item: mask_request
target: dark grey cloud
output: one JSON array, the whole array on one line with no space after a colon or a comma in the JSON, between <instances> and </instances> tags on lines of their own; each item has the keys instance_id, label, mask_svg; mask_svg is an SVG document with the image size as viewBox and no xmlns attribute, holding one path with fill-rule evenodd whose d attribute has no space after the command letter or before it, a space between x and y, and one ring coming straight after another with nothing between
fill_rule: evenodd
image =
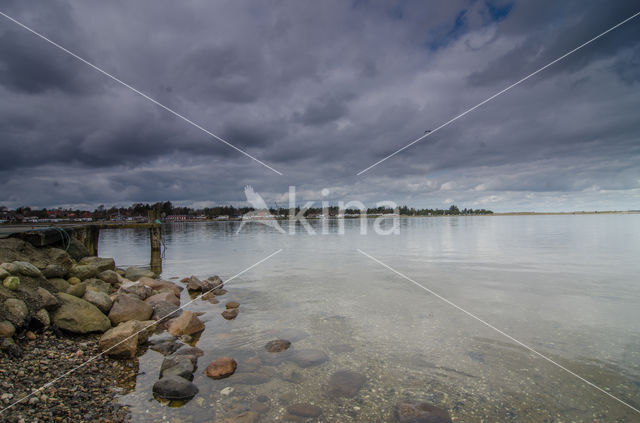
<instances>
[{"instance_id":1,"label":"dark grey cloud","mask_svg":"<svg viewBox=\"0 0 640 423\"><path fill-rule=\"evenodd\" d=\"M336 1L316 2L273 1L120 1L42 2L4 1L0 9L284 173L280 177L5 19L0 17L0 203L10 206L94 205L166 200L197 205L243 201L243 185L250 184L272 201L281 202L290 185L296 185L302 198L321 199L321 188L330 188L330 199L373 201L388 199L418 206L441 206L448 203L501 210L629 209L640 205L640 127L637 122L640 43L640 20L632 21L358 178L357 172L634 13L639 5L633 1L555 1L463 0L432 2Z\"/></svg>"}]
</instances>

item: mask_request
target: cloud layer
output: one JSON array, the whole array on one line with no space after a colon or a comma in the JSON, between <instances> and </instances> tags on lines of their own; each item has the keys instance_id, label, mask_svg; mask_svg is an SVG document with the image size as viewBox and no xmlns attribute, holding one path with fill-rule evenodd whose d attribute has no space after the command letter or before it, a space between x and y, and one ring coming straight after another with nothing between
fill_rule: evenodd
<instances>
[{"instance_id":1,"label":"cloud layer","mask_svg":"<svg viewBox=\"0 0 640 423\"><path fill-rule=\"evenodd\" d=\"M0 193L0 204L12 207L86 206L168 200L184 204L205 205L243 201L243 187L249 184L272 201L281 201L290 184L298 187L299 199L360 200L371 204L384 199L421 207L441 207L453 201L460 206L512 210L640 209L640 17L630 22L419 143L358 177L356 173L500 90L635 13L637 1L453 1L431 2L336 1L310 2L282 1L124 1L43 2L4 1L1 10L284 173L280 177L0 16ZM322 187L331 189L328 198L320 194Z\"/></svg>"}]
</instances>

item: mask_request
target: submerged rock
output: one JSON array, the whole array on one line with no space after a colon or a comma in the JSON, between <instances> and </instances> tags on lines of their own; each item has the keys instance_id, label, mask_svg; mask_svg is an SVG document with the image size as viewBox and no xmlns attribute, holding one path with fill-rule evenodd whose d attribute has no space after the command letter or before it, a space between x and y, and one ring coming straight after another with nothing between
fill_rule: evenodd
<instances>
[{"instance_id":1,"label":"submerged rock","mask_svg":"<svg viewBox=\"0 0 640 423\"><path fill-rule=\"evenodd\" d=\"M233 358L229 357L220 357L209 364L205 371L206 375L214 379L220 379L225 378L233 374L237 367L237 362Z\"/></svg>"},{"instance_id":2,"label":"submerged rock","mask_svg":"<svg viewBox=\"0 0 640 423\"><path fill-rule=\"evenodd\" d=\"M182 377L189 380L193 380L193 373L196 369L195 361L198 359L194 356L184 355L174 355L167 357L163 360L160 371L160 378L167 376L174 375Z\"/></svg>"},{"instance_id":3,"label":"submerged rock","mask_svg":"<svg viewBox=\"0 0 640 423\"><path fill-rule=\"evenodd\" d=\"M221 314L226 320L230 320L234 319L238 316L239 312L240 311L236 308L232 309L225 309Z\"/></svg>"},{"instance_id":4,"label":"submerged rock","mask_svg":"<svg viewBox=\"0 0 640 423\"><path fill-rule=\"evenodd\" d=\"M234 416L221 419L217 419L214 423L257 423L260 418L258 413L254 411L246 411Z\"/></svg>"},{"instance_id":5,"label":"submerged rock","mask_svg":"<svg viewBox=\"0 0 640 423\"><path fill-rule=\"evenodd\" d=\"M366 379L363 375L349 370L342 370L334 373L329 379L328 390L329 395L333 397L354 397L363 385Z\"/></svg>"},{"instance_id":6,"label":"submerged rock","mask_svg":"<svg viewBox=\"0 0 640 423\"><path fill-rule=\"evenodd\" d=\"M321 364L328 360L328 356L323 352L319 350L311 349L302 349L294 352L291 357L292 361L296 364L301 367L309 367Z\"/></svg>"},{"instance_id":7,"label":"submerged rock","mask_svg":"<svg viewBox=\"0 0 640 423\"><path fill-rule=\"evenodd\" d=\"M451 423L452 421L447 411L427 402L407 401L400 401L395 405L394 412L394 416L399 423Z\"/></svg>"},{"instance_id":8,"label":"submerged rock","mask_svg":"<svg viewBox=\"0 0 640 423\"><path fill-rule=\"evenodd\" d=\"M296 403L298 404L293 404L287 407L287 412L293 415L308 418L317 417L322 414L322 410L320 407L307 403Z\"/></svg>"},{"instance_id":9,"label":"submerged rock","mask_svg":"<svg viewBox=\"0 0 640 423\"><path fill-rule=\"evenodd\" d=\"M239 308L240 304L238 302L234 301L227 301L225 304L225 308L228 309L234 309Z\"/></svg>"},{"instance_id":10,"label":"submerged rock","mask_svg":"<svg viewBox=\"0 0 640 423\"><path fill-rule=\"evenodd\" d=\"M154 383L152 390L155 395L160 398L170 400L188 400L194 397L199 391L196 385L185 379L179 376L167 376Z\"/></svg>"},{"instance_id":11,"label":"submerged rock","mask_svg":"<svg viewBox=\"0 0 640 423\"><path fill-rule=\"evenodd\" d=\"M286 350L290 347L291 343L291 342L287 340L283 340L279 339L281 340L275 340L268 342L265 346L266 351L273 353L277 352L281 352Z\"/></svg>"},{"instance_id":12,"label":"submerged rock","mask_svg":"<svg viewBox=\"0 0 640 423\"><path fill-rule=\"evenodd\" d=\"M233 376L233 380L235 383L251 385L257 385L266 383L276 374L275 370L271 367L265 366L253 371L244 371L241 367L242 372L238 372Z\"/></svg>"},{"instance_id":13,"label":"submerged rock","mask_svg":"<svg viewBox=\"0 0 640 423\"><path fill-rule=\"evenodd\" d=\"M59 328L76 333L103 332L107 330L111 327L111 321L97 307L90 303L81 299L65 293L59 293L58 295L62 303L60 307L53 312L51 317L53 321Z\"/></svg>"}]
</instances>

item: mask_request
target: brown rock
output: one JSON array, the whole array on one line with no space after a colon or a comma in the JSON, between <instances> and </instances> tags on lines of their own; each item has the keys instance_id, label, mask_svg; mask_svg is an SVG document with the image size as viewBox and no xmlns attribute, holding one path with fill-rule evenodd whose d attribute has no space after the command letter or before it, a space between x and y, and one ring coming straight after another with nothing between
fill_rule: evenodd
<instances>
[{"instance_id":1,"label":"brown rock","mask_svg":"<svg viewBox=\"0 0 640 423\"><path fill-rule=\"evenodd\" d=\"M51 293L47 290L39 286L36 291L41 297L43 303L43 307L49 310L53 310L58 307L60 303L58 299Z\"/></svg>"},{"instance_id":2,"label":"brown rock","mask_svg":"<svg viewBox=\"0 0 640 423\"><path fill-rule=\"evenodd\" d=\"M161 280L156 280L151 278L145 277L139 278L139 282L151 288L156 291L171 291L178 299L183 288L169 281Z\"/></svg>"},{"instance_id":3,"label":"brown rock","mask_svg":"<svg viewBox=\"0 0 640 423\"><path fill-rule=\"evenodd\" d=\"M287 412L293 415L309 418L316 417L320 416L322 413L322 409L314 405L306 403L296 403L298 404L293 404L287 407Z\"/></svg>"},{"instance_id":4,"label":"brown rock","mask_svg":"<svg viewBox=\"0 0 640 423\"><path fill-rule=\"evenodd\" d=\"M225 378L231 375L235 372L237 366L237 362L233 358L229 357L220 357L212 362L206 369L205 372L206 375L214 379L220 379Z\"/></svg>"},{"instance_id":5,"label":"brown rock","mask_svg":"<svg viewBox=\"0 0 640 423\"><path fill-rule=\"evenodd\" d=\"M187 284L187 290L192 291L202 291L203 288L202 283L197 277L193 276L192 276L188 279Z\"/></svg>"},{"instance_id":6,"label":"brown rock","mask_svg":"<svg viewBox=\"0 0 640 423\"><path fill-rule=\"evenodd\" d=\"M204 294L201 296L202 300L204 300L208 301L212 304L218 304L219 302L219 301L212 292L208 292Z\"/></svg>"},{"instance_id":7,"label":"brown rock","mask_svg":"<svg viewBox=\"0 0 640 423\"><path fill-rule=\"evenodd\" d=\"M275 340L268 342L265 347L266 351L273 353L277 352L281 352L286 350L290 347L291 343L290 341L286 340Z\"/></svg>"},{"instance_id":8,"label":"brown rock","mask_svg":"<svg viewBox=\"0 0 640 423\"><path fill-rule=\"evenodd\" d=\"M131 320L135 320L142 321L149 320L153 312L153 307L145 302L131 296L124 294L119 294L116 298L110 311L108 317L114 325Z\"/></svg>"},{"instance_id":9,"label":"brown rock","mask_svg":"<svg viewBox=\"0 0 640 423\"><path fill-rule=\"evenodd\" d=\"M235 309L228 309L224 310L221 314L226 320L231 320L236 318L239 313L239 311L236 307Z\"/></svg>"},{"instance_id":10,"label":"brown rock","mask_svg":"<svg viewBox=\"0 0 640 423\"><path fill-rule=\"evenodd\" d=\"M113 286L118 284L119 278L118 280L118 275L115 271L111 270L105 270L97 275L97 278Z\"/></svg>"},{"instance_id":11,"label":"brown rock","mask_svg":"<svg viewBox=\"0 0 640 423\"><path fill-rule=\"evenodd\" d=\"M9 338L13 336L16 330L14 325L10 322L5 320L5 321L0 322L0 337L4 337Z\"/></svg>"},{"instance_id":12,"label":"brown rock","mask_svg":"<svg viewBox=\"0 0 640 423\"><path fill-rule=\"evenodd\" d=\"M180 299L174 295L173 291L165 291L151 296L146 299L145 298L145 302L154 306L161 302L168 302L176 306L180 306Z\"/></svg>"},{"instance_id":13,"label":"brown rock","mask_svg":"<svg viewBox=\"0 0 640 423\"><path fill-rule=\"evenodd\" d=\"M228 292L224 289L218 288L211 291L214 295L219 296L221 296L227 293Z\"/></svg>"},{"instance_id":14,"label":"brown rock","mask_svg":"<svg viewBox=\"0 0 640 423\"><path fill-rule=\"evenodd\" d=\"M136 283L122 287L119 292L129 294L141 300L144 300L149 297L153 295L153 289L140 283Z\"/></svg>"},{"instance_id":15,"label":"brown rock","mask_svg":"<svg viewBox=\"0 0 640 423\"><path fill-rule=\"evenodd\" d=\"M394 412L394 416L399 423L451 423L452 421L447 411L436 406L426 402L406 401L400 401L395 405Z\"/></svg>"},{"instance_id":16,"label":"brown rock","mask_svg":"<svg viewBox=\"0 0 640 423\"><path fill-rule=\"evenodd\" d=\"M131 320L120 324L116 327L105 332L99 340L98 344L101 351L107 351L107 355L120 358L133 358L136 354L138 345L145 343L153 330L155 321L141 321Z\"/></svg>"},{"instance_id":17,"label":"brown rock","mask_svg":"<svg viewBox=\"0 0 640 423\"><path fill-rule=\"evenodd\" d=\"M228 309L235 309L239 307L240 305L238 302L234 301L228 301L225 303L225 307Z\"/></svg>"},{"instance_id":18,"label":"brown rock","mask_svg":"<svg viewBox=\"0 0 640 423\"><path fill-rule=\"evenodd\" d=\"M168 331L171 335L175 336L190 335L202 331L205 327L204 323L196 316L196 314L190 311L185 311L178 317L170 321L168 327Z\"/></svg>"},{"instance_id":19,"label":"brown rock","mask_svg":"<svg viewBox=\"0 0 640 423\"><path fill-rule=\"evenodd\" d=\"M98 269L98 273L108 270L115 271L115 262L113 258L104 258L93 256L91 257L86 257L82 258L79 262L80 265L89 265Z\"/></svg>"}]
</instances>

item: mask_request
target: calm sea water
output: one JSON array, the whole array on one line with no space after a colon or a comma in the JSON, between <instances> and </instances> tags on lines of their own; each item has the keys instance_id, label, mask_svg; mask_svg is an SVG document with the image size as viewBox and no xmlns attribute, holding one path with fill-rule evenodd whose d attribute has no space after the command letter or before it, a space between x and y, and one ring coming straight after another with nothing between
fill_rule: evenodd
<instances>
[{"instance_id":1,"label":"calm sea water","mask_svg":"<svg viewBox=\"0 0 640 423\"><path fill-rule=\"evenodd\" d=\"M354 422L391 422L394 403L402 399L427 400L448 410L456 422L491 422L640 421L640 414L526 349L357 251L360 249L634 407L640 407L640 215L565 215L535 216L419 218L401 219L399 235L377 236L369 223L368 235L361 235L359 220L347 220L345 234L340 236L333 221L328 235L309 235L300 227L295 235L282 234L258 223L247 225L237 234L238 222L176 223L163 228L166 247L162 279L220 275L224 281L279 249L283 251L225 285L229 292L217 306L199 299L187 308L202 313L207 326L196 345L205 351L194 380L201 393L182 407L169 407L154 400L150 388L157 379L162 355L149 349L139 360L140 373L134 390L123 394L120 402L130 405L136 421L212 421L251 407L259 396L267 396L270 408L261 421L282 420L287 403L310 402L324 409L319 421ZM202 373L208 362L223 354L242 360L263 357L264 343L283 335L294 336L293 350L308 348L323 350L329 358L323 365L302 369L287 360L275 363L262 360L264 381L211 380ZM115 258L118 266L149 265L149 234L143 230L102 230L98 254ZM355 398L335 400L325 394L330 374L343 368L364 374L366 383ZM220 315L228 298L241 302L241 313L234 321L225 321ZM221 396L219 391L228 386L235 387L233 396ZM321 221L310 222L320 232Z\"/></svg>"}]
</instances>

